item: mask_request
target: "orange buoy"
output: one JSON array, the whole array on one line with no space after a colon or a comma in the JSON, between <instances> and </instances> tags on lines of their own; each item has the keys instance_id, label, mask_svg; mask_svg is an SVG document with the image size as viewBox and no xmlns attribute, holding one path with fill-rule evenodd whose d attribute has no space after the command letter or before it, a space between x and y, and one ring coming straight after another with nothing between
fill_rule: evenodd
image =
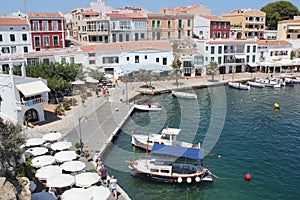
<instances>
[{"instance_id":1,"label":"orange buoy","mask_svg":"<svg viewBox=\"0 0 300 200\"><path fill-rule=\"evenodd\" d=\"M248 172L245 176L245 180L248 181L250 181L252 177L251 176Z\"/></svg>"}]
</instances>

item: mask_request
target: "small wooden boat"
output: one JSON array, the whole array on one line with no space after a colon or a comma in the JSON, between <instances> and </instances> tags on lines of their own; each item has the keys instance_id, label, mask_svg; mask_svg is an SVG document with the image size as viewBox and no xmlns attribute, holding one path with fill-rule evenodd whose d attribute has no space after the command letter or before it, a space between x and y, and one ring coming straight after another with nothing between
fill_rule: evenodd
<instances>
[{"instance_id":1,"label":"small wooden boat","mask_svg":"<svg viewBox=\"0 0 300 200\"><path fill-rule=\"evenodd\" d=\"M176 91L172 91L172 95L178 98L191 99L197 99L197 95L195 94L183 92Z\"/></svg>"},{"instance_id":2,"label":"small wooden boat","mask_svg":"<svg viewBox=\"0 0 300 200\"><path fill-rule=\"evenodd\" d=\"M151 151L152 148L155 142L160 144L178 146L191 148L195 146L197 147L197 145L194 145L191 143L179 141L176 140L176 138L179 134L181 131L182 130L177 128L173 128L165 127L161 132L161 134L138 135L132 135L132 139L131 142L133 146L143 149Z\"/></svg>"},{"instance_id":3,"label":"small wooden boat","mask_svg":"<svg viewBox=\"0 0 300 200\"><path fill-rule=\"evenodd\" d=\"M160 104L159 103L151 102L153 103L143 104L136 104L135 103L134 108L141 111L161 111L162 109Z\"/></svg>"},{"instance_id":4,"label":"small wooden boat","mask_svg":"<svg viewBox=\"0 0 300 200\"><path fill-rule=\"evenodd\" d=\"M228 85L229 87L242 90L250 90L250 86L248 85L243 84L239 82L229 82Z\"/></svg>"},{"instance_id":5,"label":"small wooden boat","mask_svg":"<svg viewBox=\"0 0 300 200\"><path fill-rule=\"evenodd\" d=\"M250 81L248 81L247 84L252 87L263 88L265 87L265 85L261 83Z\"/></svg>"},{"instance_id":6,"label":"small wooden boat","mask_svg":"<svg viewBox=\"0 0 300 200\"><path fill-rule=\"evenodd\" d=\"M200 149L179 147L177 146L171 146L160 144L155 143L151 151L151 155L162 155L168 157L165 159L156 157L154 158L148 159L147 153L145 159L142 159L127 161L131 170L133 175L148 179L159 182L168 183L187 183L189 184L194 183L209 182L213 182L213 174L205 167L200 164L204 157L204 152ZM199 160L199 164L195 163ZM186 158L184 159L177 159L179 158Z\"/></svg>"}]
</instances>

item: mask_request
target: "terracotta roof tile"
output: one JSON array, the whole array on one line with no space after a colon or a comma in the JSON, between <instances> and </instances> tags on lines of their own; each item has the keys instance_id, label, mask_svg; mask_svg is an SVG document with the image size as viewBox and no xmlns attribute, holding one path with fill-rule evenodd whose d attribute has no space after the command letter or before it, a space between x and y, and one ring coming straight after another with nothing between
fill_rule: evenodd
<instances>
[{"instance_id":1,"label":"terracotta roof tile","mask_svg":"<svg viewBox=\"0 0 300 200\"><path fill-rule=\"evenodd\" d=\"M61 13L57 12L31 12L27 13L27 16L30 18L63 18L63 15Z\"/></svg>"},{"instance_id":2,"label":"terracotta roof tile","mask_svg":"<svg viewBox=\"0 0 300 200\"><path fill-rule=\"evenodd\" d=\"M228 21L229 23L229 20L227 20L222 17L215 15L202 15L200 16L211 21Z\"/></svg>"},{"instance_id":3,"label":"terracotta roof tile","mask_svg":"<svg viewBox=\"0 0 300 200\"><path fill-rule=\"evenodd\" d=\"M300 20L296 20L290 19L292 20L286 20L278 21L278 23L300 23Z\"/></svg>"},{"instance_id":4,"label":"terracotta roof tile","mask_svg":"<svg viewBox=\"0 0 300 200\"><path fill-rule=\"evenodd\" d=\"M126 14L112 13L108 13L107 16L109 16L111 18L125 18L140 19L146 19L148 18L139 13L130 13Z\"/></svg>"},{"instance_id":5,"label":"terracotta roof tile","mask_svg":"<svg viewBox=\"0 0 300 200\"><path fill-rule=\"evenodd\" d=\"M223 39L225 40L220 40L216 39L218 40L211 40L206 44L236 44L241 43L246 44L253 43L257 43L257 41L255 40L233 40L227 39L229 40Z\"/></svg>"},{"instance_id":6,"label":"terracotta roof tile","mask_svg":"<svg viewBox=\"0 0 300 200\"><path fill-rule=\"evenodd\" d=\"M3 26L23 26L28 25L28 23L26 19L14 18L0 18L0 25Z\"/></svg>"},{"instance_id":7,"label":"terracotta roof tile","mask_svg":"<svg viewBox=\"0 0 300 200\"><path fill-rule=\"evenodd\" d=\"M257 43L260 45L291 45L289 46L293 45L289 42L285 40L257 40Z\"/></svg>"},{"instance_id":8,"label":"terracotta roof tile","mask_svg":"<svg viewBox=\"0 0 300 200\"><path fill-rule=\"evenodd\" d=\"M113 43L106 44L92 45L84 46L80 47L82 51L87 52L94 52L113 51L119 51L123 50L127 51L136 50L168 50L172 51L173 50L170 42L168 41L129 41L131 42Z\"/></svg>"}]
</instances>

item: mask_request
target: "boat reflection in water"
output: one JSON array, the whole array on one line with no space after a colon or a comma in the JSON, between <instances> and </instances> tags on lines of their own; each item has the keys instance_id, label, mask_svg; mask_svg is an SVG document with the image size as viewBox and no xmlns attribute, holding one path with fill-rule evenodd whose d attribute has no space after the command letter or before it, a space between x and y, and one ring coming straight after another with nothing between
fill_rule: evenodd
<instances>
[{"instance_id":1,"label":"boat reflection in water","mask_svg":"<svg viewBox=\"0 0 300 200\"><path fill-rule=\"evenodd\" d=\"M134 175L156 181L160 182L169 183L190 183L213 182L213 176L211 172L206 168L202 166L202 162L204 158L204 154L202 150L197 148L188 148L176 146L171 146L155 143L152 148L151 155L153 154L167 156L167 158L154 158L148 159L148 152L146 152L146 158L133 161L129 161L129 167L132 171L132 175Z\"/></svg>"}]
</instances>

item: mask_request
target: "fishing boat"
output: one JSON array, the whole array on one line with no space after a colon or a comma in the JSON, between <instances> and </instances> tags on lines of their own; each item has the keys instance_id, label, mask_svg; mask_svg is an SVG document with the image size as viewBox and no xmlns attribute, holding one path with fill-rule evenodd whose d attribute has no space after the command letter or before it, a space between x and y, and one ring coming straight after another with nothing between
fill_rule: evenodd
<instances>
[{"instance_id":1,"label":"fishing boat","mask_svg":"<svg viewBox=\"0 0 300 200\"><path fill-rule=\"evenodd\" d=\"M248 85L243 84L239 82L229 82L228 85L229 87L242 90L250 90L250 86Z\"/></svg>"},{"instance_id":2,"label":"fishing boat","mask_svg":"<svg viewBox=\"0 0 300 200\"><path fill-rule=\"evenodd\" d=\"M250 81L248 81L247 84L252 87L263 88L265 87L265 85L261 83Z\"/></svg>"},{"instance_id":3,"label":"fishing boat","mask_svg":"<svg viewBox=\"0 0 300 200\"><path fill-rule=\"evenodd\" d=\"M160 134L139 135L137 134L138 135L133 134L131 142L133 146L143 149L147 149L147 150L151 151L154 144L157 143L161 144L168 145L178 146L192 148L192 147L196 147L199 145L194 145L191 143L181 141L177 141L176 138L179 134L181 131L181 129L175 128L169 128L168 126L162 130Z\"/></svg>"},{"instance_id":4,"label":"fishing boat","mask_svg":"<svg viewBox=\"0 0 300 200\"><path fill-rule=\"evenodd\" d=\"M191 99L197 99L197 95L195 94L183 92L176 91L172 91L172 95L178 98Z\"/></svg>"},{"instance_id":5,"label":"fishing boat","mask_svg":"<svg viewBox=\"0 0 300 200\"><path fill-rule=\"evenodd\" d=\"M162 109L160 104L155 102L151 102L153 103L141 104L136 104L135 103L134 108L141 111L161 111Z\"/></svg>"},{"instance_id":6,"label":"fishing boat","mask_svg":"<svg viewBox=\"0 0 300 200\"><path fill-rule=\"evenodd\" d=\"M204 154L201 149L180 147L178 146L171 146L155 143L151 151L151 155L162 155L167 158L149 158L146 152L146 159L140 159L133 161L134 160L127 161L129 164L129 168L131 169L132 175L148 179L159 182L168 183L190 183L213 182L213 175L207 168L202 166L201 164L204 158Z\"/></svg>"}]
</instances>

